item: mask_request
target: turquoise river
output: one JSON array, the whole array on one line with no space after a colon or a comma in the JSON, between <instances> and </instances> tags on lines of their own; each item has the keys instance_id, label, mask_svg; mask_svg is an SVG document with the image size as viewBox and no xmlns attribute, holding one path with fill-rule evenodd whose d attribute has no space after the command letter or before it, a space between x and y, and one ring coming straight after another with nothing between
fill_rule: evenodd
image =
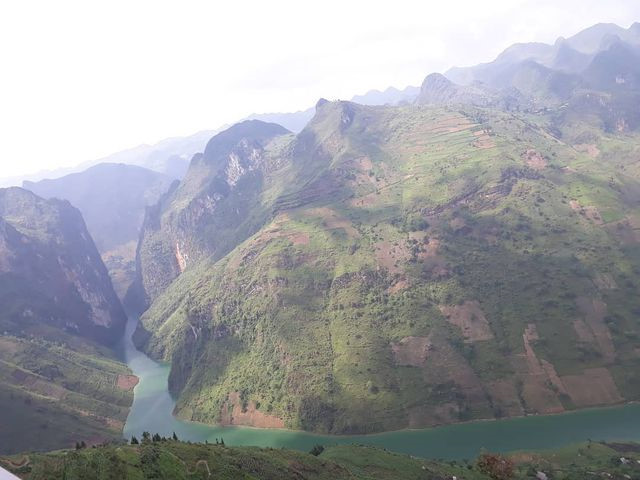
<instances>
[{"instance_id":1,"label":"turquoise river","mask_svg":"<svg viewBox=\"0 0 640 480\"><path fill-rule=\"evenodd\" d=\"M180 439L201 442L224 438L226 445L249 445L291 448L306 451L316 444L328 445L350 443L367 444L426 458L457 459L473 458L483 449L503 452L517 450L551 448L588 440L640 440L640 404L631 404L607 408L591 409L555 415L527 417L475 422L417 430L404 430L364 436L336 436L318 435L296 431L212 426L179 420L172 415L175 403L167 388L169 366L154 361L136 349L131 340L131 335L136 325L136 319L130 319L121 347L126 362L140 380L134 391L134 401L124 429L125 438L147 431L167 436L175 432Z\"/></svg>"}]
</instances>

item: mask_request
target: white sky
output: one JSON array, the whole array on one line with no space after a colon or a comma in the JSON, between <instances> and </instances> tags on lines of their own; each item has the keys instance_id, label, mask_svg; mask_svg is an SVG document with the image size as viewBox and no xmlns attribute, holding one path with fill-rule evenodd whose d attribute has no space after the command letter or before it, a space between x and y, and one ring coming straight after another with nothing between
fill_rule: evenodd
<instances>
[{"instance_id":1,"label":"white sky","mask_svg":"<svg viewBox=\"0 0 640 480\"><path fill-rule=\"evenodd\" d=\"M514 42L539 41L551 43L560 35L565 37L597 22L613 22L625 27L640 19L640 0L489 0L387 1L311 0L208 1L80 0L8 0L0 2L0 177L77 164L137 145L217 127L255 112L294 111L312 106L319 97L347 99L370 90L419 84L428 73L493 59L499 52Z\"/></svg>"}]
</instances>

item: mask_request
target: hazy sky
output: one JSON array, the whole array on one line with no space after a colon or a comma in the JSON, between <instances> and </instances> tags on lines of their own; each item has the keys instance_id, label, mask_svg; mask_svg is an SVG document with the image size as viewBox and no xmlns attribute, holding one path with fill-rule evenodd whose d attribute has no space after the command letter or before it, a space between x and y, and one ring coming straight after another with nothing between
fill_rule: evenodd
<instances>
[{"instance_id":1,"label":"hazy sky","mask_svg":"<svg viewBox=\"0 0 640 480\"><path fill-rule=\"evenodd\" d=\"M427 73L489 60L513 42L532 41L553 42L557 36L568 36L596 22L613 22L625 27L640 19L640 0L584 0L384 1L277 1L177 1L110 0L106 1L20 0L0 3L0 177L28 173L42 169L73 165L143 143L152 143L169 136L186 135L234 121L253 112L292 111L312 106L319 97L347 99L371 89L420 84Z\"/></svg>"}]
</instances>

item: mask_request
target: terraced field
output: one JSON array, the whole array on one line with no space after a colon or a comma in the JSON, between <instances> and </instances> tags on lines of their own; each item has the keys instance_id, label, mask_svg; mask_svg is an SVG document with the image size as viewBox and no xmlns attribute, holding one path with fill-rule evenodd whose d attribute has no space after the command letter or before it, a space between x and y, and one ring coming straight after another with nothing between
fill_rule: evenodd
<instances>
[{"instance_id":1,"label":"terraced field","mask_svg":"<svg viewBox=\"0 0 640 480\"><path fill-rule=\"evenodd\" d=\"M640 266L636 229L640 213L640 160L637 137L609 134L572 123L560 140L549 133L551 117L519 115L474 107L368 107L341 102L320 104L315 118L300 135L276 137L265 145L265 163L252 172L252 185L266 185L251 197L258 216L248 213L236 247L201 262L192 262L143 317L135 340L152 355L173 362L169 386L179 397L177 412L182 418L207 422L278 426L333 433L359 433L534 413L552 413L582 407L618 403L640 397L637 281ZM235 191L213 203L211 218L221 223L241 194ZM252 235L244 226L260 217L266 220ZM226 156L221 152L215 167L224 180ZM591 147L572 141L587 132L593 137Z\"/></svg>"}]
</instances>

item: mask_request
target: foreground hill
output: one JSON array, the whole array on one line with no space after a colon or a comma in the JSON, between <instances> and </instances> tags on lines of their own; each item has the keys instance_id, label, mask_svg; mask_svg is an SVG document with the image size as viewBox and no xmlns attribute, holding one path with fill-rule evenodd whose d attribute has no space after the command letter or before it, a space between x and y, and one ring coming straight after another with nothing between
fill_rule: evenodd
<instances>
[{"instance_id":1,"label":"foreground hill","mask_svg":"<svg viewBox=\"0 0 640 480\"><path fill-rule=\"evenodd\" d=\"M119 164L104 163L92 167L82 172L68 175L60 178L35 182L24 182L24 188L44 198L55 198L67 200L81 211L88 228L107 267L119 297L123 298L135 275L135 253L138 238L144 217L146 207L155 204L168 189L172 181L170 177L138 166Z\"/></svg>"},{"instance_id":2,"label":"foreground hill","mask_svg":"<svg viewBox=\"0 0 640 480\"><path fill-rule=\"evenodd\" d=\"M640 173L638 136L603 131L589 123L560 124L563 141L549 133L556 114L531 116L469 106L435 107L368 107L346 102L319 102L316 116L299 135L264 136L264 123L232 130L211 141L217 152L208 162L194 162L179 190L185 193L157 207L161 214L147 219L149 234L164 244L163 254L148 252L158 264L140 275L164 280L168 271L176 280L158 287L136 333L136 343L156 358L171 361L170 389L178 396L177 415L191 420L341 433L368 432L534 413L549 413L640 398L638 301ZM203 229L190 228L192 220Z\"/></svg>"},{"instance_id":3,"label":"foreground hill","mask_svg":"<svg viewBox=\"0 0 640 480\"><path fill-rule=\"evenodd\" d=\"M12 471L24 480L73 480L114 479L123 480L149 478L172 480L187 479L253 479L268 480L311 479L347 480L420 479L441 480L454 478L470 480L552 478L560 480L595 478L625 479L636 478L640 472L640 447L635 444L611 444L591 443L548 452L524 453L504 457L499 455L483 454L476 461L451 462L447 463L416 458L365 446L339 446L315 449L317 456L288 450L265 449L250 447L227 447L223 445L188 444L176 441L159 441L140 445L106 446L76 451L64 451L48 454L26 455L0 459L0 465Z\"/></svg>"},{"instance_id":4,"label":"foreground hill","mask_svg":"<svg viewBox=\"0 0 640 480\"><path fill-rule=\"evenodd\" d=\"M112 286L106 269L78 211L65 201L43 199L22 188L0 189L0 361L0 452L13 452L35 448L52 448L72 445L78 439L115 438L120 432L132 399L127 368L113 359L113 354L102 345L114 343L122 335L126 317Z\"/></svg>"}]
</instances>

